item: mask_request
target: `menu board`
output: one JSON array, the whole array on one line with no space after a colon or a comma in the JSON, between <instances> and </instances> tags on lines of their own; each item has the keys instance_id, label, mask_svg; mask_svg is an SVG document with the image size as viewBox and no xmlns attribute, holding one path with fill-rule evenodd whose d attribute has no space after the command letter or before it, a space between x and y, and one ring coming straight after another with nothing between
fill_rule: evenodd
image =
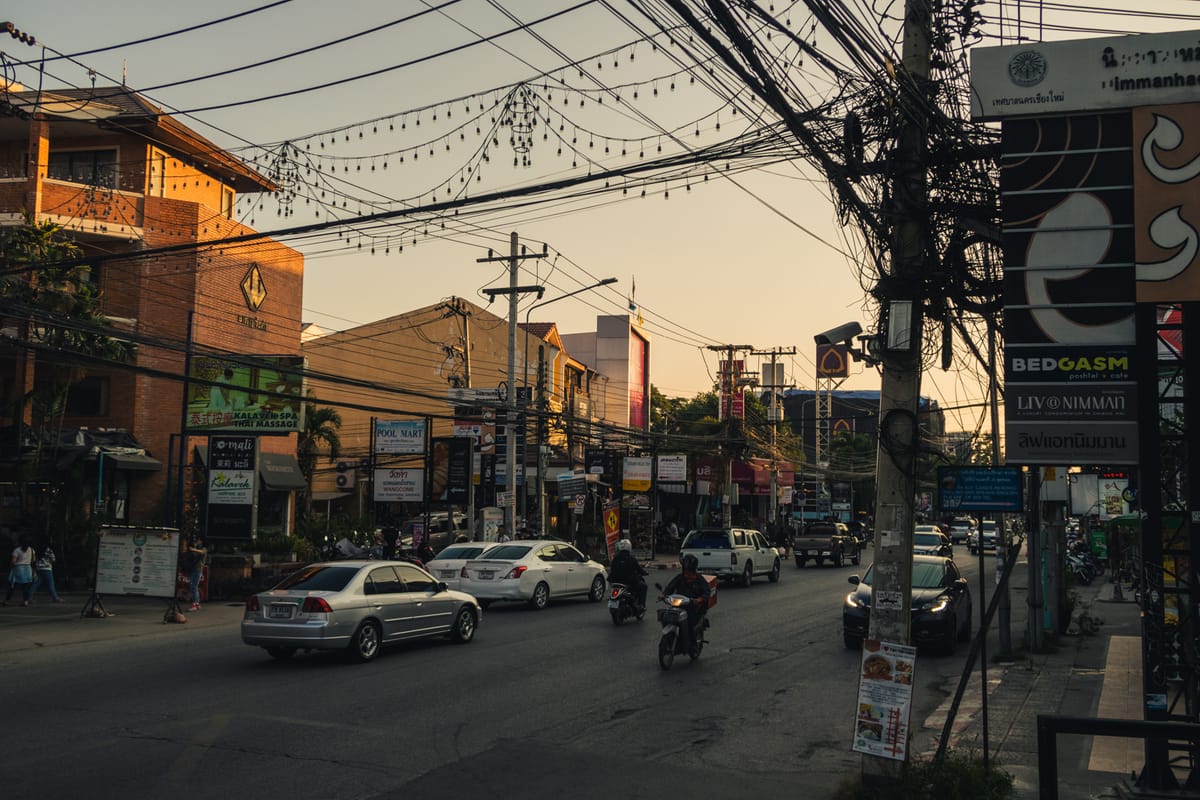
<instances>
[{"instance_id":1,"label":"menu board","mask_svg":"<svg viewBox=\"0 0 1200 800\"><path fill-rule=\"evenodd\" d=\"M177 566L179 551L179 531L174 528L101 528L97 557L95 594L113 594L171 598L175 596Z\"/></svg>"},{"instance_id":2,"label":"menu board","mask_svg":"<svg viewBox=\"0 0 1200 800\"><path fill-rule=\"evenodd\" d=\"M867 639L863 644L862 663L852 749L867 754L902 761L906 759L916 647Z\"/></svg>"}]
</instances>

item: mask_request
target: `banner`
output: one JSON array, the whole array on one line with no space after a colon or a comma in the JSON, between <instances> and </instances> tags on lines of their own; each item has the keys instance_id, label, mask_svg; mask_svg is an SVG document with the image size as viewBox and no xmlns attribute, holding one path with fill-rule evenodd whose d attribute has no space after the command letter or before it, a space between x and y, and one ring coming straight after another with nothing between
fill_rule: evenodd
<instances>
[{"instance_id":1,"label":"banner","mask_svg":"<svg viewBox=\"0 0 1200 800\"><path fill-rule=\"evenodd\" d=\"M859 688L852 749L867 754L902 761L906 758L915 661L917 647L868 639L863 646Z\"/></svg>"},{"instance_id":2,"label":"banner","mask_svg":"<svg viewBox=\"0 0 1200 800\"><path fill-rule=\"evenodd\" d=\"M614 557L616 544L619 540L621 532L620 523L620 506L618 501L614 500L604 501L603 514L605 538L610 564Z\"/></svg>"},{"instance_id":3,"label":"banner","mask_svg":"<svg viewBox=\"0 0 1200 800\"><path fill-rule=\"evenodd\" d=\"M187 411L187 428L191 431L227 430L272 435L283 435L300 430L303 372L303 358L298 356L269 357L246 355L236 360L194 356L190 363Z\"/></svg>"}]
</instances>

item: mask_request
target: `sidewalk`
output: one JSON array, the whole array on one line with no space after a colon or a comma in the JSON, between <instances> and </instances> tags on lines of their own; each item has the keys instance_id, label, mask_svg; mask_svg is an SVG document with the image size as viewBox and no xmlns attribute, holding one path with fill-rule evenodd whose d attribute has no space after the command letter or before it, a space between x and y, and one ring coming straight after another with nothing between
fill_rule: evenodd
<instances>
[{"instance_id":1,"label":"sidewalk","mask_svg":"<svg viewBox=\"0 0 1200 800\"><path fill-rule=\"evenodd\" d=\"M1046 653L1023 654L1027 614L1027 563L1023 553L1011 576L1011 640L1023 657L1010 662L995 661L997 646L995 619L988 642L987 741L989 758L1013 775L1017 798L1038 797L1037 718L1039 714L1132 719L1141 719L1141 635L1139 609L1132 600L1114 602L1110 575L1099 576L1090 586L1073 586L1069 591L1077 597L1071 627ZM1119 797L1116 787L1142 768L1142 740L1062 735L1058 741L1058 795L1065 800L1088 800ZM982 696L977 663L950 734L950 747L961 753L982 754L984 742ZM950 706L949 697L917 732L934 752ZM1086 632L1094 624L1095 633Z\"/></svg>"},{"instance_id":2,"label":"sidewalk","mask_svg":"<svg viewBox=\"0 0 1200 800\"><path fill-rule=\"evenodd\" d=\"M47 594L39 593L29 607L22 607L19 601L0 608L0 639L6 652L144 636L178 634L190 629L237 625L242 615L243 603L221 601L204 605L200 611L184 612L189 622L184 624L164 623L164 615L169 605L166 599L107 596L102 598L102 605L109 615L103 618L82 616L82 612L88 604L90 592L66 592L59 595L66 601L58 604L52 603Z\"/></svg>"}]
</instances>

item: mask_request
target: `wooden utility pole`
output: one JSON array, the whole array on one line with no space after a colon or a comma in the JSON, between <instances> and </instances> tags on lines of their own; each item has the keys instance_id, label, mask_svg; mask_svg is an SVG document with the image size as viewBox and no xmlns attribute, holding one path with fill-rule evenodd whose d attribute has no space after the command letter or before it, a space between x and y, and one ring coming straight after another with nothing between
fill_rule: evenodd
<instances>
[{"instance_id":1,"label":"wooden utility pole","mask_svg":"<svg viewBox=\"0 0 1200 800\"><path fill-rule=\"evenodd\" d=\"M726 441L724 448L724 495L722 501L722 527L732 527L732 508L733 488L732 469L733 457L732 446L734 427L733 398L737 380L733 366L733 358L735 351L753 351L753 345L709 345L708 350L726 353L725 367L719 370L720 388L718 394L718 419L725 423ZM726 397L728 398L729 410L727 415L725 407Z\"/></svg>"},{"instance_id":2,"label":"wooden utility pole","mask_svg":"<svg viewBox=\"0 0 1200 800\"><path fill-rule=\"evenodd\" d=\"M504 399L506 411L506 485L508 499L505 504L507 529L510 536L515 536L517 528L516 522L517 472L516 460L517 442L516 432L518 423L515 360L518 311L518 301L521 293L536 292L540 300L545 288L541 286L519 286L517 282L520 262L527 258L544 258L548 256L548 248L544 245L541 253L528 253L518 250L518 234L514 231L510 235L510 254L506 256L494 256L490 249L487 257L477 259L477 263L507 261L509 266L509 289L483 289L492 300L498 294L507 294L509 299L507 375L506 395Z\"/></svg>"},{"instance_id":3,"label":"wooden utility pole","mask_svg":"<svg viewBox=\"0 0 1200 800\"><path fill-rule=\"evenodd\" d=\"M918 404L921 379L921 352L924 301L922 275L928 267L927 146L928 103L933 102L928 88L930 49L930 0L906 0L902 52L902 68L896 72L896 94L901 128L893 159L891 186L894 225L891 248L890 271L881 276L876 292L881 304L882 365L877 466L876 530L873 595L868 638L906 644L910 641L912 543L915 514L916 464L919 436ZM863 756L863 782L874 787L897 776L901 762L870 756Z\"/></svg>"}]
</instances>

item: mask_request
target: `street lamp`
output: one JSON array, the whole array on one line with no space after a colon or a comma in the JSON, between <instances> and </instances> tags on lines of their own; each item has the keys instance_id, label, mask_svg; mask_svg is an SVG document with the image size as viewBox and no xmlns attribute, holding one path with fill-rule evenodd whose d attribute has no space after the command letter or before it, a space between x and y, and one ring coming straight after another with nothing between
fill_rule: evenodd
<instances>
[{"instance_id":1,"label":"street lamp","mask_svg":"<svg viewBox=\"0 0 1200 800\"><path fill-rule=\"evenodd\" d=\"M530 315L533 310L599 287L614 284L619 280L615 277L609 277L554 298L533 304L527 309L525 317L525 339L522 360L524 378L523 385L528 390L529 384L528 356ZM540 535L544 528L543 512L542 459L539 440L536 455L537 524L536 533ZM538 364L538 369L541 370L541 353L539 349ZM532 393L527 392L527 403L533 400ZM524 498L528 495L526 491Z\"/></svg>"}]
</instances>

